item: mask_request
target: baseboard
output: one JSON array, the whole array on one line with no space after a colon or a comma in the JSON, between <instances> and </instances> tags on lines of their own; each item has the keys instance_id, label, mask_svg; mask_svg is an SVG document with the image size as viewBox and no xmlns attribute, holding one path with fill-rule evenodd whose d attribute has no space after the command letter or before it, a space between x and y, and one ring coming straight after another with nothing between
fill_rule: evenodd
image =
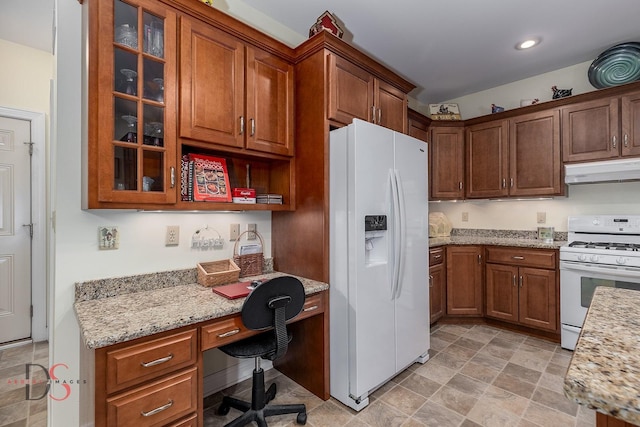
<instances>
[{"instance_id":1,"label":"baseboard","mask_svg":"<svg viewBox=\"0 0 640 427\"><path fill-rule=\"evenodd\" d=\"M255 365L254 359L243 359L236 365L221 371L208 375L203 378L203 397L206 397L252 377L252 373ZM271 361L261 360L261 368L266 371L273 367Z\"/></svg>"}]
</instances>

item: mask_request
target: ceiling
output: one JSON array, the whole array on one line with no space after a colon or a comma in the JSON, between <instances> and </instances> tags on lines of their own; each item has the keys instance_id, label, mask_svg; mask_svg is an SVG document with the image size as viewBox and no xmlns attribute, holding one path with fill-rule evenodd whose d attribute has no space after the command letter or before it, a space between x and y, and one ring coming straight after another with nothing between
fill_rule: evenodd
<instances>
[{"instance_id":1,"label":"ceiling","mask_svg":"<svg viewBox=\"0 0 640 427\"><path fill-rule=\"evenodd\" d=\"M15 43L24 45L51 53L53 52L53 22L54 0L0 0L0 38Z\"/></svg>"},{"instance_id":2,"label":"ceiling","mask_svg":"<svg viewBox=\"0 0 640 427\"><path fill-rule=\"evenodd\" d=\"M400 0L386 1L354 0L243 0L247 4L305 36L316 19L327 9L334 14L346 30L345 39L418 86L410 95L425 104L440 102L594 59L603 51L616 44L627 41L640 41L640 27L637 23L640 12L640 0L534 0L466 0L460 1ZM0 0L0 38L52 53L53 0ZM519 51L514 48L517 42L531 36L542 38L542 44L529 50ZM241 0L213 0L223 2Z\"/></svg>"}]
</instances>

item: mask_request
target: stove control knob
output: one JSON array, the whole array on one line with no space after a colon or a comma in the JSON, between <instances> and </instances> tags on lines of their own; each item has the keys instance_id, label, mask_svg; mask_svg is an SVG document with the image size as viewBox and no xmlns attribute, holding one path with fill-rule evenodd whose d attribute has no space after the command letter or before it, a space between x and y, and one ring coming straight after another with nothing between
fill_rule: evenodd
<instances>
[{"instance_id":1,"label":"stove control knob","mask_svg":"<svg viewBox=\"0 0 640 427\"><path fill-rule=\"evenodd\" d=\"M600 220L598 219L594 219L593 221L593 225L600 225Z\"/></svg>"},{"instance_id":2,"label":"stove control knob","mask_svg":"<svg viewBox=\"0 0 640 427\"><path fill-rule=\"evenodd\" d=\"M597 255L591 255L590 257L590 261L595 263L596 262L599 260L599 256Z\"/></svg>"},{"instance_id":3,"label":"stove control knob","mask_svg":"<svg viewBox=\"0 0 640 427\"><path fill-rule=\"evenodd\" d=\"M583 261L587 261L587 256L583 254L579 254L578 257L577 255L578 261L585 262Z\"/></svg>"},{"instance_id":4,"label":"stove control knob","mask_svg":"<svg viewBox=\"0 0 640 427\"><path fill-rule=\"evenodd\" d=\"M627 258L623 257L619 257L616 259L616 263L619 264L626 264L627 260Z\"/></svg>"}]
</instances>

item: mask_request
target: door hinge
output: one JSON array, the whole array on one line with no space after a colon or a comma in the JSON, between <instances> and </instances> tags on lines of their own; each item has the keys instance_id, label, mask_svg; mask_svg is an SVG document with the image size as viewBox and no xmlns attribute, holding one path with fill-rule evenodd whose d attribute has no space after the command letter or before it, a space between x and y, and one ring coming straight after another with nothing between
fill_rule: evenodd
<instances>
[{"instance_id":1,"label":"door hinge","mask_svg":"<svg viewBox=\"0 0 640 427\"><path fill-rule=\"evenodd\" d=\"M33 156L33 152L34 148L33 148L35 143L33 142L24 142L24 144L29 145L29 155L32 156Z\"/></svg>"},{"instance_id":2,"label":"door hinge","mask_svg":"<svg viewBox=\"0 0 640 427\"><path fill-rule=\"evenodd\" d=\"M34 224L32 223L28 223L30 224L23 224L23 227L29 227L29 230L30 238L34 238L33 237Z\"/></svg>"},{"instance_id":3,"label":"door hinge","mask_svg":"<svg viewBox=\"0 0 640 427\"><path fill-rule=\"evenodd\" d=\"M33 317L34 312L33 305L31 305L30 308L30 317Z\"/></svg>"}]
</instances>

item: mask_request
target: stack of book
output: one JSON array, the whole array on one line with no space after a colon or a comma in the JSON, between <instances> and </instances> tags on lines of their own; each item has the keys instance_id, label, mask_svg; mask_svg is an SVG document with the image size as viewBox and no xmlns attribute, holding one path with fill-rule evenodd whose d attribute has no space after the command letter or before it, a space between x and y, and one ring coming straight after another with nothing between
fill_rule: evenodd
<instances>
[{"instance_id":1,"label":"stack of book","mask_svg":"<svg viewBox=\"0 0 640 427\"><path fill-rule=\"evenodd\" d=\"M281 194L257 194L256 198L256 202L258 203L271 204L283 204L283 198Z\"/></svg>"}]
</instances>

